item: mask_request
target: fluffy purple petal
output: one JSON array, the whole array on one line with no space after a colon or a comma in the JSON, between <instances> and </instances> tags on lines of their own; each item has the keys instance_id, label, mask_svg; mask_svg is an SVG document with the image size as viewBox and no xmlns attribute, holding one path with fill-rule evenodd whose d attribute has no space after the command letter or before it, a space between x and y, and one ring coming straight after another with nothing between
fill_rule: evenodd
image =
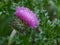
<instances>
[{"instance_id":1,"label":"fluffy purple petal","mask_svg":"<svg viewBox=\"0 0 60 45\"><path fill-rule=\"evenodd\" d=\"M38 24L38 20L36 16L32 11L25 7L16 7L16 12L15 13L16 17L17 17L22 20L25 24L31 28L36 28Z\"/></svg>"}]
</instances>

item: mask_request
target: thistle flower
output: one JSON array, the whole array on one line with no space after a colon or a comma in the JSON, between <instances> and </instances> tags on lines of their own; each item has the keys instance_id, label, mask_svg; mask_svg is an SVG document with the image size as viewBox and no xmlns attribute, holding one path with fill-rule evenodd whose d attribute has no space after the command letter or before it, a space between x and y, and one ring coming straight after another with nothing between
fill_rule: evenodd
<instances>
[{"instance_id":1,"label":"thistle flower","mask_svg":"<svg viewBox=\"0 0 60 45\"><path fill-rule=\"evenodd\" d=\"M36 16L32 11L25 7L16 7L16 9L15 16L21 20L28 26L31 28L36 28L38 24L38 20Z\"/></svg>"}]
</instances>

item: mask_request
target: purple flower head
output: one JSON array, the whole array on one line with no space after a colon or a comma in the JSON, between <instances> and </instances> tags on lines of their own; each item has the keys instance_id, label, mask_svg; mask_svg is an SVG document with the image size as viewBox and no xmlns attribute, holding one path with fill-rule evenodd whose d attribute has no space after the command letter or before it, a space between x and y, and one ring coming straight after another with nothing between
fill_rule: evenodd
<instances>
[{"instance_id":1,"label":"purple flower head","mask_svg":"<svg viewBox=\"0 0 60 45\"><path fill-rule=\"evenodd\" d=\"M38 24L38 20L36 16L32 11L25 7L16 7L16 12L15 13L16 17L22 20L25 24L31 28L36 28L36 27Z\"/></svg>"}]
</instances>

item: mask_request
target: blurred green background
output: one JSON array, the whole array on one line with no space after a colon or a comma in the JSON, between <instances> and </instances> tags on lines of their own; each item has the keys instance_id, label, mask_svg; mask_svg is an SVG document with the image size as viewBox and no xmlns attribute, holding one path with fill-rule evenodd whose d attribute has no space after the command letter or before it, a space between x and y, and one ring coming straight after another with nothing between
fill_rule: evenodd
<instances>
[{"instance_id":1,"label":"blurred green background","mask_svg":"<svg viewBox=\"0 0 60 45\"><path fill-rule=\"evenodd\" d=\"M14 16L15 8L18 6L23 6L28 8L34 12L38 18L39 22L39 24L35 32L34 30L29 28L28 26L28 29L25 25L24 28L24 30L19 29L24 27L19 26L15 23L16 24L12 26L20 33L18 33L16 34L11 45L60 45L60 0L0 0L0 45L8 45L8 40L11 33L13 29L12 29L10 25L11 25L11 23L15 22L11 20L15 20L16 23L16 20L19 20L15 18L17 17Z\"/></svg>"}]
</instances>

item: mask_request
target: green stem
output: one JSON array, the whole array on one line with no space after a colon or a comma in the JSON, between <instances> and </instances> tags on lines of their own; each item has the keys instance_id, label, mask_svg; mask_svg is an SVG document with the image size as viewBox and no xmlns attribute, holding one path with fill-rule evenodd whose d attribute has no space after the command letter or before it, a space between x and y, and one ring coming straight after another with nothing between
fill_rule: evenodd
<instances>
[{"instance_id":1,"label":"green stem","mask_svg":"<svg viewBox=\"0 0 60 45\"><path fill-rule=\"evenodd\" d=\"M8 45L11 45L12 43L12 41L16 33L16 30L14 28L10 35L8 42Z\"/></svg>"}]
</instances>

